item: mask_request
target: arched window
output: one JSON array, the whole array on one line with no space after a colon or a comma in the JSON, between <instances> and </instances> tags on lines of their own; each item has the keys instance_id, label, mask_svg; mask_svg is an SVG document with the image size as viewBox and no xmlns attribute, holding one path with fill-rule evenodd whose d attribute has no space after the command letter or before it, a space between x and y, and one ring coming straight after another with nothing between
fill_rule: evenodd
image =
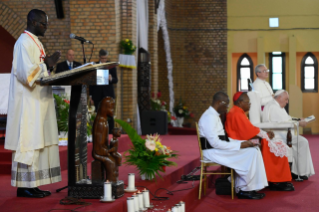
<instances>
[{"instance_id":1,"label":"arched window","mask_svg":"<svg viewBox=\"0 0 319 212\"><path fill-rule=\"evenodd\" d=\"M269 78L270 84L274 92L275 92L278 90L285 89L285 53L281 52L273 52L269 54L269 72L270 70L269 76L270 74Z\"/></svg>"},{"instance_id":2,"label":"arched window","mask_svg":"<svg viewBox=\"0 0 319 212\"><path fill-rule=\"evenodd\" d=\"M248 83L247 79L253 79L253 63L250 57L245 53L239 59L237 65L237 91L248 91Z\"/></svg>"},{"instance_id":3,"label":"arched window","mask_svg":"<svg viewBox=\"0 0 319 212\"><path fill-rule=\"evenodd\" d=\"M313 54L309 52L303 58L301 64L301 88L302 92L318 92L318 62L316 58Z\"/></svg>"}]
</instances>

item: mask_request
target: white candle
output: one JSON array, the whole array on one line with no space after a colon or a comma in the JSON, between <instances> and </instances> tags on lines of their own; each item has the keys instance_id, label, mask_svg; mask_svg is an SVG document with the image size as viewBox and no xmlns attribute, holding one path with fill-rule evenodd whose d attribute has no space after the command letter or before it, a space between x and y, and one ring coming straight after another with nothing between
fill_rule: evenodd
<instances>
[{"instance_id":1,"label":"white candle","mask_svg":"<svg viewBox=\"0 0 319 212\"><path fill-rule=\"evenodd\" d=\"M112 199L112 195L110 194L112 194L112 190L111 183L107 180L104 184L104 200L110 200Z\"/></svg>"},{"instance_id":2,"label":"white candle","mask_svg":"<svg viewBox=\"0 0 319 212\"><path fill-rule=\"evenodd\" d=\"M171 208L170 210L169 208L167 212L171 212Z\"/></svg>"},{"instance_id":3,"label":"white candle","mask_svg":"<svg viewBox=\"0 0 319 212\"><path fill-rule=\"evenodd\" d=\"M140 210L139 207L139 201L138 196L134 193L132 196L134 200L134 204L135 212L138 212Z\"/></svg>"},{"instance_id":4,"label":"white candle","mask_svg":"<svg viewBox=\"0 0 319 212\"><path fill-rule=\"evenodd\" d=\"M135 212L134 203L134 199L129 197L127 199L127 212Z\"/></svg>"},{"instance_id":5,"label":"white candle","mask_svg":"<svg viewBox=\"0 0 319 212\"><path fill-rule=\"evenodd\" d=\"M128 176L128 188L126 189L133 190L135 189L135 174L133 173L129 173Z\"/></svg>"},{"instance_id":6,"label":"white candle","mask_svg":"<svg viewBox=\"0 0 319 212\"><path fill-rule=\"evenodd\" d=\"M181 212L181 209L179 208L181 208L179 204L176 204L175 207L176 208L176 212Z\"/></svg>"},{"instance_id":7,"label":"white candle","mask_svg":"<svg viewBox=\"0 0 319 212\"><path fill-rule=\"evenodd\" d=\"M178 212L177 208L174 206L172 208L172 212Z\"/></svg>"},{"instance_id":8,"label":"white candle","mask_svg":"<svg viewBox=\"0 0 319 212\"><path fill-rule=\"evenodd\" d=\"M179 211L184 212L186 212L186 206L185 202L181 201L180 200L181 210Z\"/></svg>"},{"instance_id":9,"label":"white candle","mask_svg":"<svg viewBox=\"0 0 319 212\"><path fill-rule=\"evenodd\" d=\"M146 208L150 207L150 202L149 191L145 189L143 191L144 205L144 207L148 207Z\"/></svg>"},{"instance_id":10,"label":"white candle","mask_svg":"<svg viewBox=\"0 0 319 212\"><path fill-rule=\"evenodd\" d=\"M143 198L143 194L142 193L138 193L137 195L139 200L139 206L140 210L144 210L144 204L143 201L144 203Z\"/></svg>"}]
</instances>

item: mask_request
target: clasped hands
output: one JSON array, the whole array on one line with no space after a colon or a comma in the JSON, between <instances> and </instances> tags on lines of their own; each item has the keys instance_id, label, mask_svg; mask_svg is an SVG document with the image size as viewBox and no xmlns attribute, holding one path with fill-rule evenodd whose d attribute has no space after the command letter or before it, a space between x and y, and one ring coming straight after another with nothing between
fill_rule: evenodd
<instances>
[{"instance_id":1,"label":"clasped hands","mask_svg":"<svg viewBox=\"0 0 319 212\"><path fill-rule=\"evenodd\" d=\"M260 143L254 143L250 140L246 140L248 141L245 141L241 143L241 147L239 148L247 148L249 147L260 146ZM269 139L273 139L274 138L274 134L273 131L267 131L267 136L268 134Z\"/></svg>"}]
</instances>

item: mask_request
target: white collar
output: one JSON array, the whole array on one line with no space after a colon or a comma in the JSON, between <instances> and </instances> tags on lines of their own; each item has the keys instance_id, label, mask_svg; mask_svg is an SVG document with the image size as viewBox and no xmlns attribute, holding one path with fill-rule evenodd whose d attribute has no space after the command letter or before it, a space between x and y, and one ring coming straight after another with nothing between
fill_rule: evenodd
<instances>
[{"instance_id":1,"label":"white collar","mask_svg":"<svg viewBox=\"0 0 319 212\"><path fill-rule=\"evenodd\" d=\"M32 36L33 37L39 40L37 36L30 32L26 30L23 30Z\"/></svg>"},{"instance_id":2,"label":"white collar","mask_svg":"<svg viewBox=\"0 0 319 212\"><path fill-rule=\"evenodd\" d=\"M214 115L219 117L221 115L211 106L207 109L210 111L214 114Z\"/></svg>"},{"instance_id":3,"label":"white collar","mask_svg":"<svg viewBox=\"0 0 319 212\"><path fill-rule=\"evenodd\" d=\"M281 109L285 109L281 107L279 103L278 103L276 99L273 99L273 100L277 106L279 106Z\"/></svg>"}]
</instances>

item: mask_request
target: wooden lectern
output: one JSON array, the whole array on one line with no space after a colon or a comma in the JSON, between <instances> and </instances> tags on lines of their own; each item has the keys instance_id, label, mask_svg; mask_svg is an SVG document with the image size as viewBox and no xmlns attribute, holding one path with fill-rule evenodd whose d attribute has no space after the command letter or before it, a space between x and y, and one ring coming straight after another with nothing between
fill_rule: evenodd
<instances>
[{"instance_id":1,"label":"wooden lectern","mask_svg":"<svg viewBox=\"0 0 319 212\"><path fill-rule=\"evenodd\" d=\"M37 84L42 86L55 85L65 85L63 86L71 85L71 94L69 114L68 149L68 196L73 197L79 197L89 199L99 199L103 194L103 184L93 184L87 175L87 121L86 117L87 113L87 101L88 91L87 86L92 85L99 85L102 80L101 79L100 70L111 69L119 64L111 61L110 63L95 64L95 65L90 64L86 66L67 71L43 78L37 80ZM118 198L115 192L114 196Z\"/></svg>"}]
</instances>

